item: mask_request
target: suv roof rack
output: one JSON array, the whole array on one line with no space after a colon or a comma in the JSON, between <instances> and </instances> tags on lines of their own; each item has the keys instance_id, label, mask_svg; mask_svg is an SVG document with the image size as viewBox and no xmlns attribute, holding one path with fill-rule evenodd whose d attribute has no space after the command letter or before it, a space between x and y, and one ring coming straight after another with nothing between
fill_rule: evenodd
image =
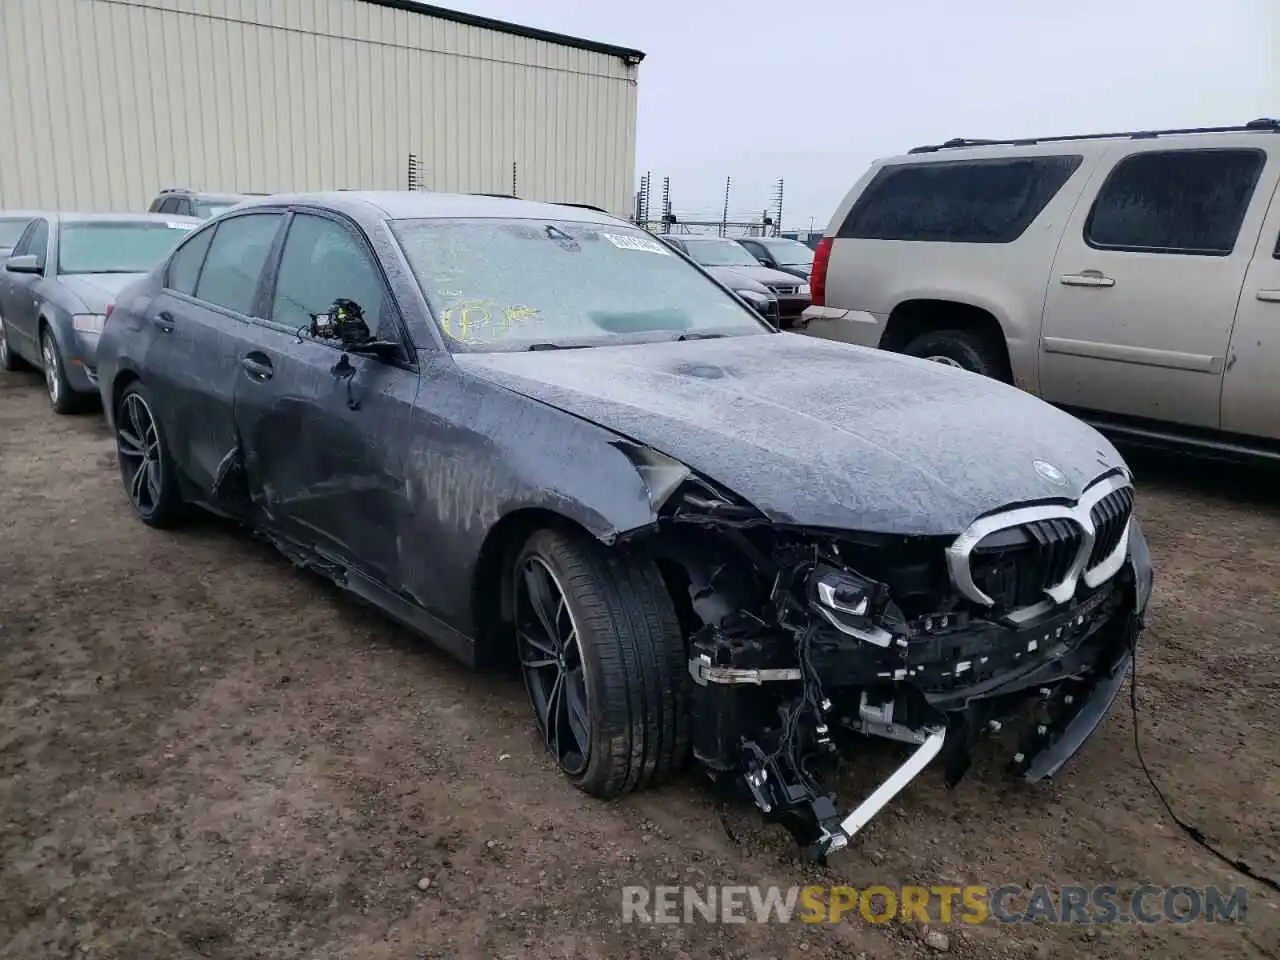
<instances>
[{"instance_id":1,"label":"suv roof rack","mask_svg":"<svg viewBox=\"0 0 1280 960\"><path fill-rule=\"evenodd\" d=\"M918 146L909 150L907 154L918 154L936 152L941 150L994 145L1022 146L1083 140L1112 139L1146 139L1177 135L1237 132L1280 132L1280 119L1259 118L1242 125L1134 131L1010 139L981 139L955 138L940 144Z\"/></svg>"}]
</instances>

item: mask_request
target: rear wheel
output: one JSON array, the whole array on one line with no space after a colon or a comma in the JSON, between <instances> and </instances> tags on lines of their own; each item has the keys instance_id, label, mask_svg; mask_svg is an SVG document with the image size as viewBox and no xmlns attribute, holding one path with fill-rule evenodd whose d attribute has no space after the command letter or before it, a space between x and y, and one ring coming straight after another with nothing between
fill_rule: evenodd
<instances>
[{"instance_id":1,"label":"rear wheel","mask_svg":"<svg viewBox=\"0 0 1280 960\"><path fill-rule=\"evenodd\" d=\"M679 769L689 750L686 652L676 612L654 562L618 548L606 548L586 537L545 530L533 534L515 559L513 605L519 661L540 732L562 772L577 787L594 796L611 797L660 782Z\"/></svg>"},{"instance_id":2,"label":"rear wheel","mask_svg":"<svg viewBox=\"0 0 1280 960\"><path fill-rule=\"evenodd\" d=\"M947 329L928 332L914 339L903 348L903 353L963 369L999 380L1009 380L1008 373L1001 351L988 338L974 331L963 329Z\"/></svg>"},{"instance_id":3,"label":"rear wheel","mask_svg":"<svg viewBox=\"0 0 1280 960\"><path fill-rule=\"evenodd\" d=\"M12 350L8 340L7 331L2 317L0 317L0 370L13 371L21 368L22 362Z\"/></svg>"},{"instance_id":4,"label":"rear wheel","mask_svg":"<svg viewBox=\"0 0 1280 960\"><path fill-rule=\"evenodd\" d=\"M159 420L155 417L150 396L143 384L136 381L123 390L114 419L118 459L122 480L134 511L143 522L158 529L176 526L185 516L185 508L176 472Z\"/></svg>"}]
</instances>

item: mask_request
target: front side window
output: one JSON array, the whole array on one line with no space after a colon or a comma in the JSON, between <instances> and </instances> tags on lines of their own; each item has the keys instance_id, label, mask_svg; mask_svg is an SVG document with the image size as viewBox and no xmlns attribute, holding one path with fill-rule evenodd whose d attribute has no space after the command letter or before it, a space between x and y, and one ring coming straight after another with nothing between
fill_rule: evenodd
<instances>
[{"instance_id":1,"label":"front side window","mask_svg":"<svg viewBox=\"0 0 1280 960\"><path fill-rule=\"evenodd\" d=\"M882 167L858 197L836 236L841 238L968 243L1009 243L1020 237L1081 164L1081 156L1050 156L893 164Z\"/></svg>"},{"instance_id":2,"label":"front side window","mask_svg":"<svg viewBox=\"0 0 1280 960\"><path fill-rule=\"evenodd\" d=\"M249 314L260 277L282 218L281 213L263 213L234 217L218 224L197 283L195 296L199 299L242 314Z\"/></svg>"},{"instance_id":3,"label":"front side window","mask_svg":"<svg viewBox=\"0 0 1280 960\"><path fill-rule=\"evenodd\" d=\"M1085 226L1085 239L1091 246L1102 249L1222 256L1231 254L1267 155L1259 149L1204 149L1194 150L1143 151L1129 156L1117 163L1098 194Z\"/></svg>"},{"instance_id":4,"label":"front side window","mask_svg":"<svg viewBox=\"0 0 1280 960\"><path fill-rule=\"evenodd\" d=\"M100 274L145 273L161 262L179 241L188 235L192 226L185 224L172 224L160 221L66 221L60 230L58 250L58 273L63 274Z\"/></svg>"},{"instance_id":5,"label":"front side window","mask_svg":"<svg viewBox=\"0 0 1280 960\"><path fill-rule=\"evenodd\" d=\"M745 335L772 332L735 298L647 232L619 223L490 219L397 220L390 225L453 350L519 350L552 346L590 346L704 335Z\"/></svg>"},{"instance_id":6,"label":"front side window","mask_svg":"<svg viewBox=\"0 0 1280 960\"><path fill-rule=\"evenodd\" d=\"M17 245L12 252L12 257L34 255L37 259L37 263L43 268L46 262L48 245L49 229L48 222L42 218L37 218L29 223Z\"/></svg>"},{"instance_id":7,"label":"front side window","mask_svg":"<svg viewBox=\"0 0 1280 960\"><path fill-rule=\"evenodd\" d=\"M176 291L192 296L195 292L200 272L215 232L211 229L205 229L194 236L177 250L170 261L167 275L166 286Z\"/></svg>"},{"instance_id":8,"label":"front side window","mask_svg":"<svg viewBox=\"0 0 1280 960\"><path fill-rule=\"evenodd\" d=\"M396 328L389 297L380 271L364 243L350 230L334 220L298 213L292 221L284 245L273 298L271 319L292 329L310 327L314 315L328 312L337 299L347 299L359 304L371 333L381 338L394 339Z\"/></svg>"},{"instance_id":9,"label":"front side window","mask_svg":"<svg viewBox=\"0 0 1280 960\"><path fill-rule=\"evenodd\" d=\"M27 218L1 218L0 223L0 249L11 249L15 247L31 221Z\"/></svg>"},{"instance_id":10,"label":"front side window","mask_svg":"<svg viewBox=\"0 0 1280 960\"><path fill-rule=\"evenodd\" d=\"M736 241L728 239L715 239L711 240L690 240L686 242L686 252L696 262L705 266L743 266L758 267L759 263L752 253Z\"/></svg>"}]
</instances>

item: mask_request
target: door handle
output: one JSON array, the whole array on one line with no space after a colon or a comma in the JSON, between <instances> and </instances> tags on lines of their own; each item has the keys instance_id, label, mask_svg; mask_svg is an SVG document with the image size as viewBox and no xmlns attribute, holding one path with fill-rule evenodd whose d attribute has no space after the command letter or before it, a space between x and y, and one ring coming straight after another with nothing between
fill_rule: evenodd
<instances>
[{"instance_id":1,"label":"door handle","mask_svg":"<svg viewBox=\"0 0 1280 960\"><path fill-rule=\"evenodd\" d=\"M250 378L256 381L264 381L270 379L273 375L273 368L269 359L264 355L257 353L252 353L241 359L241 367L246 371Z\"/></svg>"},{"instance_id":2,"label":"door handle","mask_svg":"<svg viewBox=\"0 0 1280 960\"><path fill-rule=\"evenodd\" d=\"M175 322L172 313L166 310L158 313L154 319L155 324L162 332L169 333L174 329Z\"/></svg>"},{"instance_id":3,"label":"door handle","mask_svg":"<svg viewBox=\"0 0 1280 960\"><path fill-rule=\"evenodd\" d=\"M1065 274L1060 277L1060 281L1063 285L1087 287L1111 287L1115 285L1115 279L1103 275L1100 271L1092 270L1086 270L1076 274Z\"/></svg>"},{"instance_id":4,"label":"door handle","mask_svg":"<svg viewBox=\"0 0 1280 960\"><path fill-rule=\"evenodd\" d=\"M1280 302L1280 289L1259 289L1256 294L1256 298L1260 301L1271 302Z\"/></svg>"}]
</instances>

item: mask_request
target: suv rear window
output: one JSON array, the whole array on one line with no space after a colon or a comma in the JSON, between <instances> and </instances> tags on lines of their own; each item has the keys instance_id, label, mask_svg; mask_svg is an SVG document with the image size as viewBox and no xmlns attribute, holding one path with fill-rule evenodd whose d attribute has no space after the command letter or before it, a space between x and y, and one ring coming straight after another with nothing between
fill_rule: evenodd
<instances>
[{"instance_id":1,"label":"suv rear window","mask_svg":"<svg viewBox=\"0 0 1280 960\"><path fill-rule=\"evenodd\" d=\"M859 197L836 235L841 238L971 243L1006 243L1016 241L1082 162L1080 155L1010 158L895 164L881 168Z\"/></svg>"},{"instance_id":2,"label":"suv rear window","mask_svg":"<svg viewBox=\"0 0 1280 960\"><path fill-rule=\"evenodd\" d=\"M1231 253L1267 155L1259 149L1200 149L1188 150L1145 151L1129 155L1117 164L1100 190L1085 227L1085 240L1094 248L1179 254L1225 256Z\"/></svg>"}]
</instances>

